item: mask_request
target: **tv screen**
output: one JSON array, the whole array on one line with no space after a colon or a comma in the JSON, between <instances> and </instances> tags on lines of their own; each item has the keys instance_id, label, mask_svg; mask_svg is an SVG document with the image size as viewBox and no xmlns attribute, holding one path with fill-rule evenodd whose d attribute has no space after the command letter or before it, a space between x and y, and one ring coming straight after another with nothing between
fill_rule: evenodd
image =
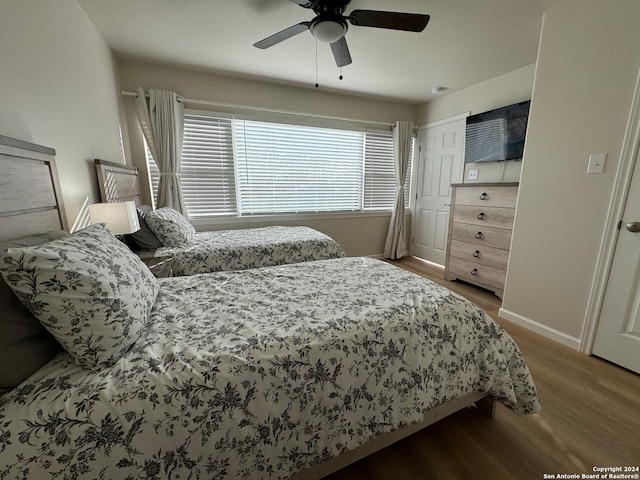
<instances>
[{"instance_id":1,"label":"tv screen","mask_svg":"<svg viewBox=\"0 0 640 480\"><path fill-rule=\"evenodd\" d=\"M530 101L526 101L467 117L466 126L465 155L465 163L500 161L515 159L522 159L529 113Z\"/></svg>"}]
</instances>

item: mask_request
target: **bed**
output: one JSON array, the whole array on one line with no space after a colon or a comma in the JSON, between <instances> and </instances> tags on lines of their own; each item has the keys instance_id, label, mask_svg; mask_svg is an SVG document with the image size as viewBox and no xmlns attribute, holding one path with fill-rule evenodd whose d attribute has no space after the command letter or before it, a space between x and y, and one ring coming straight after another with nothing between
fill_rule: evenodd
<instances>
[{"instance_id":1,"label":"bed","mask_svg":"<svg viewBox=\"0 0 640 480\"><path fill-rule=\"evenodd\" d=\"M158 220L158 214L142 204L138 168L97 159L95 161L102 202L134 201L139 207L141 230L131 237L134 247L142 258L153 256L172 258L172 270L174 275L191 275L211 272L237 270L309 261L344 257L345 253L341 246L329 236L314 229L303 226L275 226L243 229L197 232L178 217L171 220L181 228L176 242L163 233L163 219Z\"/></svg>"},{"instance_id":2,"label":"bed","mask_svg":"<svg viewBox=\"0 0 640 480\"><path fill-rule=\"evenodd\" d=\"M515 343L492 319L476 306L443 287L384 262L368 258L339 258L245 270L158 279L123 245L100 224L38 246L7 250L0 265L4 280L66 348L0 398L0 478L234 478L317 479L473 403L491 416L495 399L521 415L540 410L534 383ZM1 241L38 232L37 225L24 231L4 230L34 209L0 196ZM16 172L33 160L33 147L24 145L10 154L0 145L0 179L7 165ZM58 194L53 204L41 207L59 219L57 225L47 224L46 229L65 227ZM108 302L93 293L111 288L118 294ZM53 160L50 155L42 172L51 179ZM77 258L86 262L86 270L69 267ZM132 310L122 316L125 302ZM57 193L57 181L49 189Z\"/></svg>"}]
</instances>

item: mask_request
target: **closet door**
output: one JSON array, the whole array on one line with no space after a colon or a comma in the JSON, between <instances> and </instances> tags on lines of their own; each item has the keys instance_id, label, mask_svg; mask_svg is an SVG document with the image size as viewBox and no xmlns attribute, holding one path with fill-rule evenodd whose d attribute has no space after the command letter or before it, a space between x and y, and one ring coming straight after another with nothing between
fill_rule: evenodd
<instances>
[{"instance_id":1,"label":"closet door","mask_svg":"<svg viewBox=\"0 0 640 480\"><path fill-rule=\"evenodd\" d=\"M461 182L463 177L464 163L463 159L466 116L464 116L422 128L419 133L419 141L418 164L416 182L416 199L412 213L412 231L411 254L441 265L445 264L451 197L451 184Z\"/></svg>"},{"instance_id":2,"label":"closet door","mask_svg":"<svg viewBox=\"0 0 640 480\"><path fill-rule=\"evenodd\" d=\"M640 163L637 156L635 163L635 167L617 242L611 270L597 329L592 353L605 359L634 371L640 374Z\"/></svg>"}]
</instances>

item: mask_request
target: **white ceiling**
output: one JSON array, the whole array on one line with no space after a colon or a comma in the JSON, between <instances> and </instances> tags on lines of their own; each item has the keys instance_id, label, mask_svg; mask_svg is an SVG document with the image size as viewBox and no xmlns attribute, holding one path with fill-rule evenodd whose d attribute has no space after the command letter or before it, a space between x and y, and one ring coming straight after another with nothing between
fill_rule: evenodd
<instances>
[{"instance_id":1,"label":"white ceiling","mask_svg":"<svg viewBox=\"0 0 640 480\"><path fill-rule=\"evenodd\" d=\"M412 103L423 103L433 98L432 87L445 86L452 93L535 62L543 12L565 0L352 0L345 14L356 8L430 14L431 20L423 33L415 33L351 26L346 36L354 63L342 69L343 79L339 81L340 69L336 66L328 44L318 43L317 66L318 81L321 88L353 94L381 97ZM143 58L151 61L208 70L220 74L252 78L313 88L316 80L316 39L307 31L265 50L254 48L253 43L299 22L312 20L314 13L287 0L77 0L109 45L122 56Z\"/></svg>"}]
</instances>

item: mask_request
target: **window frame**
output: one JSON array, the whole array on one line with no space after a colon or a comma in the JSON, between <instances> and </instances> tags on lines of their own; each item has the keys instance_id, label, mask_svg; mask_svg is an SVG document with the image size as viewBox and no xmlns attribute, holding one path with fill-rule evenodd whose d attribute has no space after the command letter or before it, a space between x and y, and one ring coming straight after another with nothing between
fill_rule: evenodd
<instances>
[{"instance_id":1,"label":"window frame","mask_svg":"<svg viewBox=\"0 0 640 480\"><path fill-rule=\"evenodd\" d=\"M232 123L231 130L232 140L236 203L236 212L191 218L190 221L195 225L247 224L252 223L258 224L267 222L280 221L322 220L327 219L376 217L389 217L392 213L393 209L365 209L364 205L365 189L365 180L364 173L366 160L363 153L362 170L362 181L360 187L360 209L356 210L342 211L295 212L251 213L247 214L240 211L241 201L241 194L239 186L235 120L246 120L297 126L306 126L294 121L288 122L281 119L276 120L268 118L244 118L238 115L213 111L193 109L185 109L185 114L189 114L231 119ZM415 133L412 137L412 155L405 184L405 215L409 215L413 206L413 194L414 182L412 177L416 155L416 137ZM392 130L359 128L344 128L344 124L332 126L333 125L310 125L319 128L359 131L365 134L369 133L378 135L386 133L392 135ZM151 193L154 202L157 197L157 193L152 182L152 173L149 169L150 165L157 169L150 157L150 151L144 141L147 171L148 169ZM366 148L366 139L363 143L363 152Z\"/></svg>"}]
</instances>

